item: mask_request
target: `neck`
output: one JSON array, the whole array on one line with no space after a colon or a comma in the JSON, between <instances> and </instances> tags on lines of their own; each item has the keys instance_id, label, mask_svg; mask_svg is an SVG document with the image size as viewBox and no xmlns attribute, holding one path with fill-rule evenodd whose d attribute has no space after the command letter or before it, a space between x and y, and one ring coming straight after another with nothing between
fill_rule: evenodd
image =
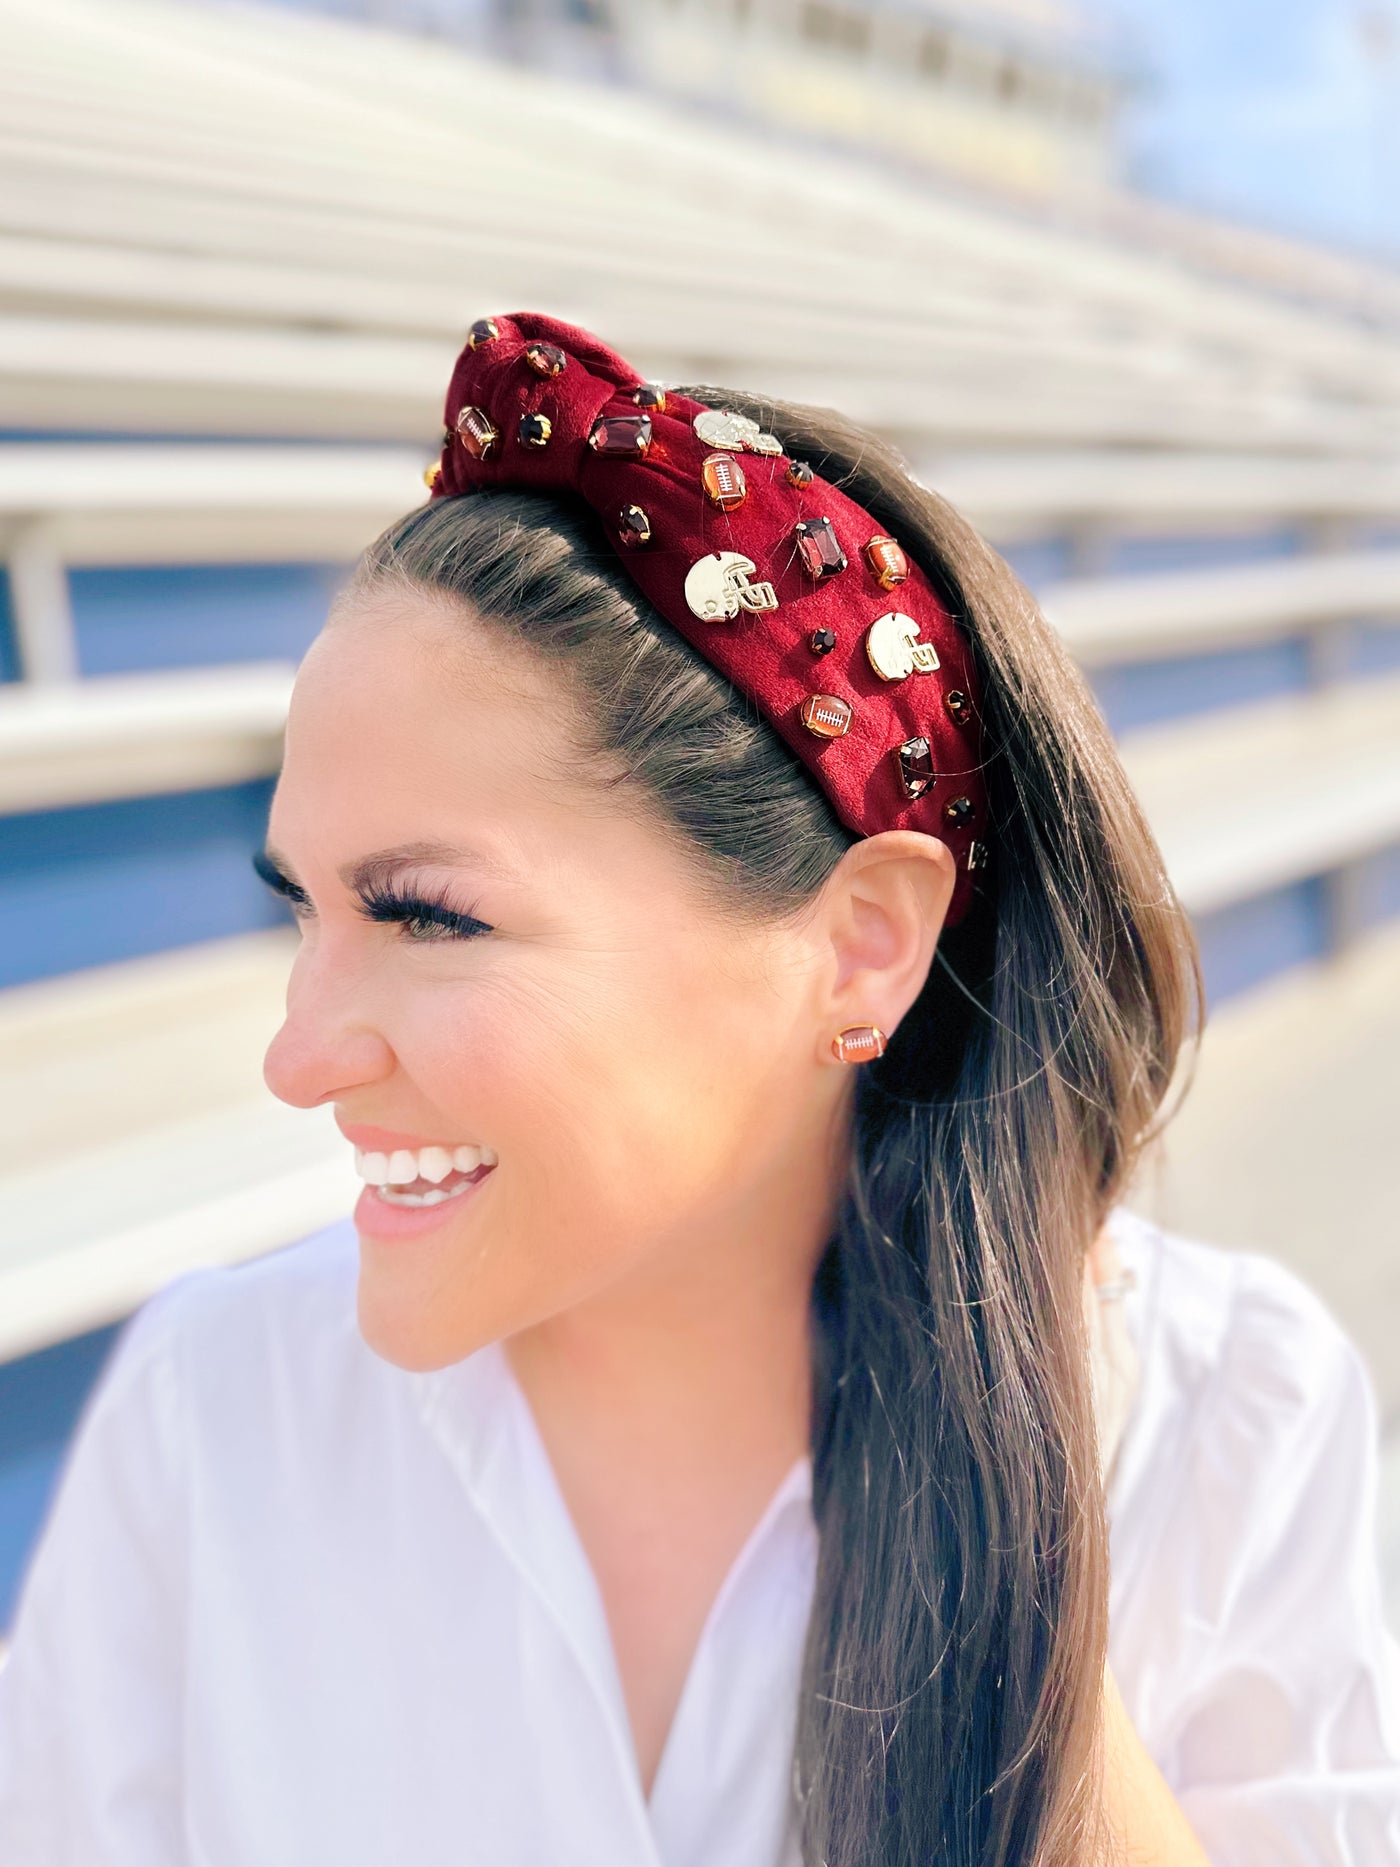
<instances>
[{"instance_id":1,"label":"neck","mask_svg":"<svg viewBox=\"0 0 1400 1867\"><path fill-rule=\"evenodd\" d=\"M619 1459L637 1473L688 1470L695 1478L741 1461L776 1479L809 1448L812 1373L810 1323L812 1278L832 1227L831 1190L777 1185L742 1213L731 1211L706 1226L702 1236L679 1239L647 1257L645 1266L594 1297L510 1337L506 1350L552 1452L607 1464Z\"/></svg>"}]
</instances>

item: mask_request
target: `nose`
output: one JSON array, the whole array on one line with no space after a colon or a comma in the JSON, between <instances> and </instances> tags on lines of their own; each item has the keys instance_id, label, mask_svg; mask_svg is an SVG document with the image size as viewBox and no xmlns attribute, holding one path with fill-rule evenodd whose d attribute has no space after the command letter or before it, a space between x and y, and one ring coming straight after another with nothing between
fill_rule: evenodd
<instances>
[{"instance_id":1,"label":"nose","mask_svg":"<svg viewBox=\"0 0 1400 1867\"><path fill-rule=\"evenodd\" d=\"M291 1106L309 1109L340 1098L351 1090L385 1080L396 1067L394 1052L384 1035L363 1015L352 971L334 968L326 955L304 942L293 965L283 1023L265 1052L263 1078L274 1095Z\"/></svg>"}]
</instances>

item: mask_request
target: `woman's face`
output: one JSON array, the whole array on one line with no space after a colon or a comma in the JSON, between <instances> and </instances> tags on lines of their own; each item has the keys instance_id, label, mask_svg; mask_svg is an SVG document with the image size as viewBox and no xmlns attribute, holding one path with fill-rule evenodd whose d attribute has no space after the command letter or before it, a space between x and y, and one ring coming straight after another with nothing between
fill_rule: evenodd
<instances>
[{"instance_id":1,"label":"woman's face","mask_svg":"<svg viewBox=\"0 0 1400 1867\"><path fill-rule=\"evenodd\" d=\"M267 1053L266 1077L275 1094L299 1107L330 1103L368 1182L355 1212L361 1241L360 1326L370 1346L401 1367L439 1367L630 1278L645 1278L752 1230L756 1214L806 1215L819 1238L831 1197L850 1073L821 1062L834 960L818 919L757 926L707 894L679 835L648 819L629 790L609 791L582 778L567 693L552 671L443 603L398 590L356 600L318 638L297 679L267 845L302 925L284 1024Z\"/></svg>"}]
</instances>

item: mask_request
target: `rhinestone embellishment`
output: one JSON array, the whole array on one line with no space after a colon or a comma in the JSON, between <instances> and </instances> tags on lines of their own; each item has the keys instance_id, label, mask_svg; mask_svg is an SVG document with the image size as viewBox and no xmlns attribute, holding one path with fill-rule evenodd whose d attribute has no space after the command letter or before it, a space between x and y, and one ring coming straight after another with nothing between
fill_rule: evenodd
<instances>
[{"instance_id":1,"label":"rhinestone embellishment","mask_svg":"<svg viewBox=\"0 0 1400 1867\"><path fill-rule=\"evenodd\" d=\"M789 484L799 487L811 485L816 476L813 469L806 461L795 459L789 462L785 472L785 477Z\"/></svg>"},{"instance_id":2,"label":"rhinestone embellishment","mask_svg":"<svg viewBox=\"0 0 1400 1867\"><path fill-rule=\"evenodd\" d=\"M850 727L854 715L850 704L838 696L826 694L810 695L802 704L801 721L805 728L819 738L832 739L844 736Z\"/></svg>"},{"instance_id":3,"label":"rhinestone embellishment","mask_svg":"<svg viewBox=\"0 0 1400 1867\"><path fill-rule=\"evenodd\" d=\"M808 639L808 646L813 654L820 657L832 652L838 643L835 631L829 628L819 628L812 631Z\"/></svg>"},{"instance_id":4,"label":"rhinestone embellishment","mask_svg":"<svg viewBox=\"0 0 1400 1867\"><path fill-rule=\"evenodd\" d=\"M965 796L958 796L946 803L942 812L944 820L954 827L964 827L970 822L975 812L975 807L971 799Z\"/></svg>"},{"instance_id":5,"label":"rhinestone embellishment","mask_svg":"<svg viewBox=\"0 0 1400 1867\"><path fill-rule=\"evenodd\" d=\"M716 621L734 618L741 607L753 611L777 610L778 600L773 585L767 581L754 581L756 563L740 553L730 551L711 554L696 561L686 576L684 590L687 605L701 620Z\"/></svg>"},{"instance_id":6,"label":"rhinestone embellishment","mask_svg":"<svg viewBox=\"0 0 1400 1867\"><path fill-rule=\"evenodd\" d=\"M874 672L885 682L900 682L914 672L929 673L940 666L937 653L932 645L919 640L919 624L912 618L899 612L888 612L875 619L867 632L865 642L867 657Z\"/></svg>"},{"instance_id":7,"label":"rhinestone embellishment","mask_svg":"<svg viewBox=\"0 0 1400 1867\"><path fill-rule=\"evenodd\" d=\"M747 494L747 487L743 469L731 454L715 453L706 457L701 466L702 485L709 500L724 511L736 510L743 504Z\"/></svg>"},{"instance_id":8,"label":"rhinestone embellishment","mask_svg":"<svg viewBox=\"0 0 1400 1867\"><path fill-rule=\"evenodd\" d=\"M930 741L926 737L916 736L902 743L894 751L901 783L905 796L912 800L920 797L938 780L933 765Z\"/></svg>"},{"instance_id":9,"label":"rhinestone embellishment","mask_svg":"<svg viewBox=\"0 0 1400 1867\"><path fill-rule=\"evenodd\" d=\"M815 580L821 580L845 570L847 561L829 517L797 521L794 532L799 558L807 575Z\"/></svg>"},{"instance_id":10,"label":"rhinestone embellishment","mask_svg":"<svg viewBox=\"0 0 1400 1867\"><path fill-rule=\"evenodd\" d=\"M499 327L493 318L483 318L475 321L468 330L467 345L473 350L498 339L500 334Z\"/></svg>"},{"instance_id":11,"label":"rhinestone embellishment","mask_svg":"<svg viewBox=\"0 0 1400 1867\"><path fill-rule=\"evenodd\" d=\"M566 353L559 346L543 341L533 341L527 345L524 355L529 367L537 374L544 377L555 377L564 371L568 360Z\"/></svg>"},{"instance_id":12,"label":"rhinestone embellishment","mask_svg":"<svg viewBox=\"0 0 1400 1867\"><path fill-rule=\"evenodd\" d=\"M651 442L652 432L650 417L646 415L630 416L600 417L595 423L588 437L590 447L597 453L607 456L636 456L646 454Z\"/></svg>"},{"instance_id":13,"label":"rhinestone embellishment","mask_svg":"<svg viewBox=\"0 0 1400 1867\"><path fill-rule=\"evenodd\" d=\"M656 413L664 412L667 405L666 391L661 385L647 383L639 386L633 391L632 400L636 405Z\"/></svg>"},{"instance_id":14,"label":"rhinestone embellishment","mask_svg":"<svg viewBox=\"0 0 1400 1867\"><path fill-rule=\"evenodd\" d=\"M456 432L468 452L476 459L485 460L491 457L499 442L499 433L484 412L478 408L469 406L459 410L456 420Z\"/></svg>"},{"instance_id":15,"label":"rhinestone embellishment","mask_svg":"<svg viewBox=\"0 0 1400 1867\"><path fill-rule=\"evenodd\" d=\"M951 717L960 724L964 724L971 718L971 704L967 693L954 689L947 692L944 696L944 703Z\"/></svg>"},{"instance_id":16,"label":"rhinestone embellishment","mask_svg":"<svg viewBox=\"0 0 1400 1867\"><path fill-rule=\"evenodd\" d=\"M520 444L543 448L548 445L552 431L552 424L547 416L538 413L524 415L520 421L517 432Z\"/></svg>"},{"instance_id":17,"label":"rhinestone embellishment","mask_svg":"<svg viewBox=\"0 0 1400 1867\"><path fill-rule=\"evenodd\" d=\"M988 848L985 843L975 840L969 844L966 862L966 868L970 871L978 870L986 867L988 860Z\"/></svg>"},{"instance_id":18,"label":"rhinestone embellishment","mask_svg":"<svg viewBox=\"0 0 1400 1867\"><path fill-rule=\"evenodd\" d=\"M621 508L618 515L617 526L619 540L626 548L635 549L644 546L650 542L652 535L651 523L645 510L636 504L628 504Z\"/></svg>"}]
</instances>

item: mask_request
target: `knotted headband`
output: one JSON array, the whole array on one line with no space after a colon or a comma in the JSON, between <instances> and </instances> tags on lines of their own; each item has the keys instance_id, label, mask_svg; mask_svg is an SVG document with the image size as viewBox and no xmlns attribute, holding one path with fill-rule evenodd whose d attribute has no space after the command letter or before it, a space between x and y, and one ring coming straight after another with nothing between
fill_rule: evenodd
<instances>
[{"instance_id":1,"label":"knotted headband","mask_svg":"<svg viewBox=\"0 0 1400 1867\"><path fill-rule=\"evenodd\" d=\"M981 774L979 687L969 647L925 574L864 510L748 419L644 382L622 357L582 330L536 313L478 320L454 367L447 395L442 460L428 475L434 498L508 486L578 495L597 513L630 576L659 613L761 711L812 773L843 823L863 836L900 827L937 835L951 847L959 870L946 921L956 925L972 904L975 872L987 863L986 796Z\"/></svg>"}]
</instances>

